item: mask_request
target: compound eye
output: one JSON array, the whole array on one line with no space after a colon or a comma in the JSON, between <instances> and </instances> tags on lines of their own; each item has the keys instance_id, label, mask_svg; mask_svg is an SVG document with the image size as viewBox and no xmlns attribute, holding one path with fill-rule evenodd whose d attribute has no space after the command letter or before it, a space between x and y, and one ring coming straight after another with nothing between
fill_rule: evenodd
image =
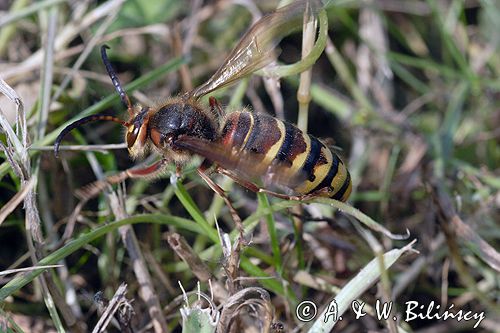
<instances>
[{"instance_id":1,"label":"compound eye","mask_svg":"<svg viewBox=\"0 0 500 333\"><path fill-rule=\"evenodd\" d=\"M132 148L136 141L139 133L139 130L140 128L134 125L133 128L129 127L129 131L127 133L127 142L128 148Z\"/></svg>"}]
</instances>

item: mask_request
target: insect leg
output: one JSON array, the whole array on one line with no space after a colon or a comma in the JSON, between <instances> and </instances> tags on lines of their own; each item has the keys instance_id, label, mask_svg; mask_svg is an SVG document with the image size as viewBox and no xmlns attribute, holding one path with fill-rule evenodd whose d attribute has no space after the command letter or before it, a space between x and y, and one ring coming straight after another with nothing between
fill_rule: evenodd
<instances>
[{"instance_id":1,"label":"insect leg","mask_svg":"<svg viewBox=\"0 0 500 333\"><path fill-rule=\"evenodd\" d=\"M125 170L125 171L130 178L147 177L145 176L152 177L157 175L161 172L168 162L168 160L164 158L162 158L162 159L147 167L138 169L129 169Z\"/></svg>"},{"instance_id":2,"label":"insect leg","mask_svg":"<svg viewBox=\"0 0 500 333\"><path fill-rule=\"evenodd\" d=\"M99 180L89 184L80 189L76 191L76 195L83 201L87 201L96 196L104 190L106 186L119 183L129 178L153 177L157 175L162 172L164 168L168 161L165 159L161 159L153 164L142 168L133 168L125 170L115 175L110 176L103 180Z\"/></svg>"},{"instance_id":3,"label":"insect leg","mask_svg":"<svg viewBox=\"0 0 500 333\"><path fill-rule=\"evenodd\" d=\"M287 200L302 201L312 199L318 197L330 197L331 191L329 187L322 188L314 192L308 194L298 195L288 195L268 190L258 186L254 183L240 178L236 175L230 171L220 167L217 167L216 172L227 176L242 186L253 192L259 193L263 193L282 199Z\"/></svg>"},{"instance_id":4,"label":"insect leg","mask_svg":"<svg viewBox=\"0 0 500 333\"><path fill-rule=\"evenodd\" d=\"M319 189L311 193L302 195L300 196L300 200L307 200L319 197L325 197L330 198L331 196L332 191L330 187L325 187L320 189Z\"/></svg>"},{"instance_id":5,"label":"insect leg","mask_svg":"<svg viewBox=\"0 0 500 333\"><path fill-rule=\"evenodd\" d=\"M67 228L64 233L63 239L67 239L71 237L74 225L79 214L87 202L101 193L108 185L120 183L128 178L133 178L151 176L159 174L168 161L165 159L161 159L155 163L144 168L136 169L128 169L117 174L110 176L103 180L99 180L89 184L77 190L75 194L80 200L70 216L67 223Z\"/></svg>"},{"instance_id":6,"label":"insect leg","mask_svg":"<svg viewBox=\"0 0 500 333\"><path fill-rule=\"evenodd\" d=\"M224 190L209 177L206 171L210 166L210 162L206 159L200 166L197 171L200 176L208 185L212 190L222 197L228 207L232 217L240 233L240 239L244 242L244 230L241 218L239 216L236 210L229 199Z\"/></svg>"},{"instance_id":7,"label":"insect leg","mask_svg":"<svg viewBox=\"0 0 500 333\"><path fill-rule=\"evenodd\" d=\"M265 193L272 196L286 200L293 200L298 201L302 200L302 196L296 196L279 193L265 189L260 187L254 183L240 178L234 174L230 171L220 167L215 170L219 173L227 176L242 186L253 192L260 193Z\"/></svg>"}]
</instances>

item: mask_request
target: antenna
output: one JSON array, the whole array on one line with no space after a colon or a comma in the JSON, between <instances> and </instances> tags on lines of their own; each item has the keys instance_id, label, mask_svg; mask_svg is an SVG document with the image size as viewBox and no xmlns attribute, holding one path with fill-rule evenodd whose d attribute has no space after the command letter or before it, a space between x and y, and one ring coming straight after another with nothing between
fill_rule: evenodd
<instances>
[{"instance_id":1,"label":"antenna","mask_svg":"<svg viewBox=\"0 0 500 333\"><path fill-rule=\"evenodd\" d=\"M119 94L121 101L125 107L126 106L130 116L133 116L133 108L130 100L127 94L123 89L116 73L109 60L107 56L106 50L110 48L106 44L101 47L101 56L109 76L111 79L114 86L116 90Z\"/></svg>"},{"instance_id":2,"label":"antenna","mask_svg":"<svg viewBox=\"0 0 500 333\"><path fill-rule=\"evenodd\" d=\"M118 118L113 116L100 114L95 115L87 116L72 123L63 129L56 139L54 145L54 153L56 157L58 157L59 147L61 142L65 135L75 128L87 123L100 120L111 121L118 123L128 128L129 123L122 120Z\"/></svg>"}]
</instances>

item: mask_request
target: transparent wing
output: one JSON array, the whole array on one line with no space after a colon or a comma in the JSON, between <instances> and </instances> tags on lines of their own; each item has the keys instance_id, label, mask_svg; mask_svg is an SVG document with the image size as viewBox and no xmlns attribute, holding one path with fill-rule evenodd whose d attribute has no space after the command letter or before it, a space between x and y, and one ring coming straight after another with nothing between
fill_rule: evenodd
<instances>
[{"instance_id":1,"label":"transparent wing","mask_svg":"<svg viewBox=\"0 0 500 333\"><path fill-rule=\"evenodd\" d=\"M316 17L321 7L319 0L297 0L291 4L278 9L262 18L248 30L237 45L231 52L222 65L211 78L188 94L190 97L199 98L219 88L230 84L268 65L276 57L275 47L283 37L301 29L305 13L309 13L309 16Z\"/></svg>"},{"instance_id":2,"label":"transparent wing","mask_svg":"<svg viewBox=\"0 0 500 333\"><path fill-rule=\"evenodd\" d=\"M190 151L207 159L235 175L244 180L254 181L259 180L267 187L272 186L284 187L292 190L307 179L306 173L298 172L292 172L289 166L282 162L276 160L269 165L259 166L258 159L263 157L249 151L237 151L216 142L213 142L190 136L183 135L178 137L175 143L177 147Z\"/></svg>"}]
</instances>

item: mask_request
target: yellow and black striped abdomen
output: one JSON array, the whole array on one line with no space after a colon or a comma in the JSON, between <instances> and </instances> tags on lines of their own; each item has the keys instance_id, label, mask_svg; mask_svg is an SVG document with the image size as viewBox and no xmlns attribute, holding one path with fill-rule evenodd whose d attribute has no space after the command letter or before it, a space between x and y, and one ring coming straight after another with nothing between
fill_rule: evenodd
<instances>
[{"instance_id":1,"label":"yellow and black striped abdomen","mask_svg":"<svg viewBox=\"0 0 500 333\"><path fill-rule=\"evenodd\" d=\"M288 187L298 194L304 194L319 193L345 202L351 193L351 182L349 173L345 165L339 157L314 136L304 133L295 126L291 124L265 114L256 114L243 111L230 114L226 120L221 139L223 145L229 149L241 159L240 163L232 166L235 171L243 175L258 176L275 184ZM318 192L323 189L329 189L325 192Z\"/></svg>"}]
</instances>

